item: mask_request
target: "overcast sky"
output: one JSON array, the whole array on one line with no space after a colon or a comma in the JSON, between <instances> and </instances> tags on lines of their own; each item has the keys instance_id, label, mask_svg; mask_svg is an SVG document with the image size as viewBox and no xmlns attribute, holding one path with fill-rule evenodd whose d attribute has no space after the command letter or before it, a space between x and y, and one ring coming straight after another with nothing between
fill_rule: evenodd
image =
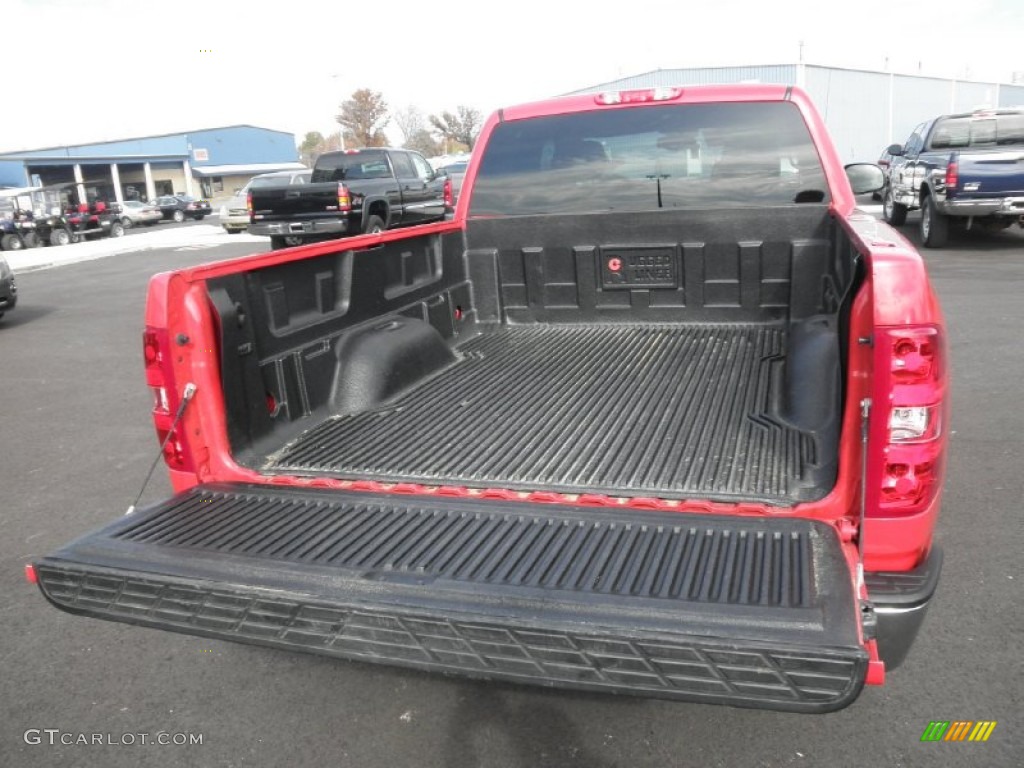
<instances>
[{"instance_id":1,"label":"overcast sky","mask_svg":"<svg viewBox=\"0 0 1024 768\"><path fill-rule=\"evenodd\" d=\"M357 5L343 0L208 0L0 0L4 30L0 51L5 87L0 133L0 152L247 123L294 133L336 131L337 104L359 87L378 90L393 109L415 104L427 113L466 104L487 113L501 106L543 98L657 68L794 63L802 52L806 63L883 70L887 65L898 72L1010 82L1014 71L1024 72L1024 0L865 0L851 4L821 0L712 0L705 2L522 0L450 3L401 0ZM388 128L393 140L401 138L393 124Z\"/></svg>"}]
</instances>

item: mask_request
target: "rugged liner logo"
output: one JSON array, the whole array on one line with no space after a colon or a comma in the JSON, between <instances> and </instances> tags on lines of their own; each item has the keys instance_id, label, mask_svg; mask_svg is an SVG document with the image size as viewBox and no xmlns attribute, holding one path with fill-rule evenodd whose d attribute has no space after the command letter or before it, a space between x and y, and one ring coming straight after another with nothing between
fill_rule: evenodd
<instances>
[{"instance_id":1,"label":"rugged liner logo","mask_svg":"<svg viewBox=\"0 0 1024 768\"><path fill-rule=\"evenodd\" d=\"M981 742L988 741L998 721L931 721L925 729L921 737L921 742L936 741L972 741Z\"/></svg>"}]
</instances>

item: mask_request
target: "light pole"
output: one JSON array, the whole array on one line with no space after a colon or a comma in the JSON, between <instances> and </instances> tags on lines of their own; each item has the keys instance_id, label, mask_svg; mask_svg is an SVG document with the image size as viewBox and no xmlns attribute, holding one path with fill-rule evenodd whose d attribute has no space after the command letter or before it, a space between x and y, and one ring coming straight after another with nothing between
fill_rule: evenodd
<instances>
[{"instance_id":1,"label":"light pole","mask_svg":"<svg viewBox=\"0 0 1024 768\"><path fill-rule=\"evenodd\" d=\"M339 141L341 150L345 150L344 126L339 123ZM329 75L330 80L335 81L339 80L341 73L333 73ZM333 92L334 86L332 85L330 90ZM338 104L336 108L340 108L340 104Z\"/></svg>"}]
</instances>

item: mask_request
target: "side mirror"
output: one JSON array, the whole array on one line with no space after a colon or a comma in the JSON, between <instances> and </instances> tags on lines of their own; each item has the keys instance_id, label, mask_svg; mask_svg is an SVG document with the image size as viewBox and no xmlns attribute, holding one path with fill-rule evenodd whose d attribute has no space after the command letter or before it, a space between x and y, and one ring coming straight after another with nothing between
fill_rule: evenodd
<instances>
[{"instance_id":1,"label":"side mirror","mask_svg":"<svg viewBox=\"0 0 1024 768\"><path fill-rule=\"evenodd\" d=\"M886 151L889 155L894 156L901 156L904 154L903 145L899 144L893 144L888 147Z\"/></svg>"},{"instance_id":2,"label":"side mirror","mask_svg":"<svg viewBox=\"0 0 1024 768\"><path fill-rule=\"evenodd\" d=\"M856 163L845 166L845 170L854 194L858 195L878 191L885 185L885 175L880 167L871 163Z\"/></svg>"}]
</instances>

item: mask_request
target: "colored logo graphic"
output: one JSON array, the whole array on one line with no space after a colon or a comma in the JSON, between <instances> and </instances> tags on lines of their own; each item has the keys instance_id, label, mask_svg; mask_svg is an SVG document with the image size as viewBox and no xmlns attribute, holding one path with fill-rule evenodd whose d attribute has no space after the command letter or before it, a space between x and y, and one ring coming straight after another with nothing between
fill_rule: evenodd
<instances>
[{"instance_id":1,"label":"colored logo graphic","mask_svg":"<svg viewBox=\"0 0 1024 768\"><path fill-rule=\"evenodd\" d=\"M920 740L924 742L945 741L966 741L983 742L988 740L997 724L997 721L931 721L925 729Z\"/></svg>"}]
</instances>

